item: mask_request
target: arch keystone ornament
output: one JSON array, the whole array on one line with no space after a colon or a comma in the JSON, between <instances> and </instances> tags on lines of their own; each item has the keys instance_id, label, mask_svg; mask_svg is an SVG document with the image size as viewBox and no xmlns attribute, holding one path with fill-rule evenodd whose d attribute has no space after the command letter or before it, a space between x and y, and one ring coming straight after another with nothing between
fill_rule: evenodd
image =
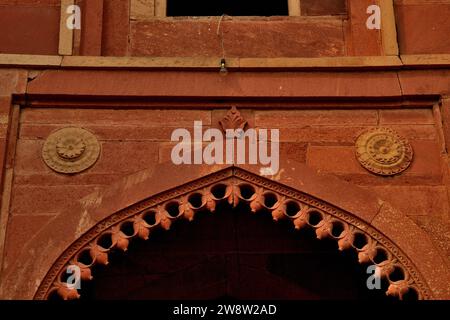
<instances>
[{"instance_id":1,"label":"arch keystone ornament","mask_svg":"<svg viewBox=\"0 0 450 320\"><path fill-rule=\"evenodd\" d=\"M82 281L88 281L95 277L91 268L96 265L108 265L109 254L113 251L126 251L131 241L135 239L150 240L152 233L157 229L170 230L172 224L181 219L193 220L200 211L208 211L213 215L218 203L222 202L232 208L240 204L247 206L249 214L270 214L274 221L287 220L291 222L292 227L300 231L305 228L313 228L318 239L330 238L336 240L338 250L356 250L359 263L376 265L381 275L389 284L386 294L402 299L409 293L420 299L429 299L433 297L431 290L421 273L405 252L367 220L365 215L353 214L344 209L346 195L353 190L351 185L338 185L333 181L325 187L326 193L333 184L341 191L331 193L344 200L339 207L319 199L309 193L318 194L314 183L308 193L298 190L291 185L300 179L291 177L284 183L260 176L251 170L233 166L226 167L192 180L186 176L187 182L143 198L135 193L140 192L160 175L174 169L171 165L152 169L124 180L124 189L115 186L111 193L104 195L106 212L98 206L91 215L96 221L85 233L75 239L56 260L41 282L34 299L47 299L56 295L63 299L76 299L83 294L83 286L78 290L69 286L64 280L69 266L79 266ZM118 204L122 209L112 211L110 196L117 200L117 192L141 198L138 202L125 197L127 205ZM300 184L309 184L314 178L316 183L323 181L321 177L315 177L297 165L296 172L302 175ZM378 209L370 210L372 199L364 196L359 199L366 202L365 210L376 211L369 220L377 216ZM130 189L131 180L139 182ZM137 177L147 177L145 182ZM152 176L147 172L153 172L157 176ZM188 169L187 174L190 178L191 173Z\"/></svg>"},{"instance_id":2,"label":"arch keystone ornament","mask_svg":"<svg viewBox=\"0 0 450 320\"><path fill-rule=\"evenodd\" d=\"M90 132L84 129L76 127L68 127L53 132L47 139L42 150L42 156L44 161L48 167L57 172L67 174L73 174L81 172L93 166L97 160L100 154L100 145L96 137Z\"/></svg>"},{"instance_id":3,"label":"arch keystone ornament","mask_svg":"<svg viewBox=\"0 0 450 320\"><path fill-rule=\"evenodd\" d=\"M223 119L219 121L220 126L221 126L223 131L240 129L244 130L248 124L247 120L244 119L241 114L237 109L236 106L232 106L232 108L228 111L226 115Z\"/></svg>"},{"instance_id":4,"label":"arch keystone ornament","mask_svg":"<svg viewBox=\"0 0 450 320\"><path fill-rule=\"evenodd\" d=\"M356 142L356 155L357 159L364 168L373 173L384 176L391 176L399 174L407 169L411 164L413 157L413 150L407 139L403 138L393 130L389 128L380 127L368 130L359 136Z\"/></svg>"}]
</instances>

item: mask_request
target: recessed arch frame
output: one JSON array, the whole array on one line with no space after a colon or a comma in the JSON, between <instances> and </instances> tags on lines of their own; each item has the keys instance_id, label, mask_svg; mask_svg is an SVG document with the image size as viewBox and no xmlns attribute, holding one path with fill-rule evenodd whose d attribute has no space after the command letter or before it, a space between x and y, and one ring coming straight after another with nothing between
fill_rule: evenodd
<instances>
[{"instance_id":1,"label":"recessed arch frame","mask_svg":"<svg viewBox=\"0 0 450 320\"><path fill-rule=\"evenodd\" d=\"M318 239L331 238L337 241L339 250L357 250L359 262L373 264L377 266L381 276L388 279L389 285L386 294L402 299L407 292L414 290L419 299L432 299L436 298L423 275L407 254L387 236L364 218L321 199L273 179L266 178L242 168L231 167L226 168L137 202L104 218L75 240L59 257L42 280L34 296L35 299L43 300L56 293L64 299L77 299L82 292L71 288L62 280L69 265L77 265L81 270L81 278L89 281L92 277L91 267L98 264L108 265L108 253L112 250L126 250L130 241L134 238L148 239L154 229L159 228L169 230L172 223L178 219L193 220L197 211L204 210L214 211L218 202L225 201L234 206L241 202L247 202L251 211L257 214L261 210L269 210L274 220L288 219L297 230L307 227L314 228ZM391 280L390 276L396 270L402 274L401 279Z\"/></svg>"}]
</instances>

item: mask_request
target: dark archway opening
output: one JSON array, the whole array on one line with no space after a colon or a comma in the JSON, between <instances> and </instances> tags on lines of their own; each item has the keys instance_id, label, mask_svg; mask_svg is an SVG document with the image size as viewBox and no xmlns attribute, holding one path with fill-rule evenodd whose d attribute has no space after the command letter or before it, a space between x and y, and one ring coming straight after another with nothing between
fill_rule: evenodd
<instances>
[{"instance_id":1,"label":"dark archway opening","mask_svg":"<svg viewBox=\"0 0 450 320\"><path fill-rule=\"evenodd\" d=\"M285 16L289 15L288 8L288 0L217 0L213 1L209 0L193 0L189 1L183 0L167 0L167 16L220 16L224 14L232 16Z\"/></svg>"},{"instance_id":2,"label":"dark archway opening","mask_svg":"<svg viewBox=\"0 0 450 320\"><path fill-rule=\"evenodd\" d=\"M233 210L226 204L220 204L215 213L201 212L192 223L184 220L175 223L170 231L158 230L151 235L148 241L134 240L126 253L115 250L110 255L110 263L107 267L97 266L93 269L94 281L82 282L81 299L91 300L114 299L142 299L155 300L188 299L194 300L211 299L259 299L263 300L336 299L386 299L387 282L382 281L381 290L368 290L366 283L368 277L367 266L358 264L354 249L339 253L335 240L317 240L312 229L295 230L290 223L283 221L274 223L270 214L263 212L250 214L247 206L241 205Z\"/></svg>"}]
</instances>

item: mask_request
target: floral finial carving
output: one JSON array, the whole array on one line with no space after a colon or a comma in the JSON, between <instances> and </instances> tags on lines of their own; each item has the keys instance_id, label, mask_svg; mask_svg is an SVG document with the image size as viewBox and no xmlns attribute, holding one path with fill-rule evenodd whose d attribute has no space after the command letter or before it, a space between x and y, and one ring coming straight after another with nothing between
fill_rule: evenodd
<instances>
[{"instance_id":1,"label":"floral finial carving","mask_svg":"<svg viewBox=\"0 0 450 320\"><path fill-rule=\"evenodd\" d=\"M221 120L219 122L223 130L225 131L229 129L236 130L236 129L240 129L244 130L248 123L242 116L235 106L233 106L227 113L225 117Z\"/></svg>"}]
</instances>

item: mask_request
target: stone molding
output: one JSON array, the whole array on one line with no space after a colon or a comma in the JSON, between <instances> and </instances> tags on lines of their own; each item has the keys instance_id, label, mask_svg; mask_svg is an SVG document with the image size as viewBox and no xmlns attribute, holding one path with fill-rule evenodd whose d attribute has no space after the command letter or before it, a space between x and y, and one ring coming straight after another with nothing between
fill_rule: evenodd
<instances>
[{"instance_id":1,"label":"stone molding","mask_svg":"<svg viewBox=\"0 0 450 320\"><path fill-rule=\"evenodd\" d=\"M9 68L26 66L38 68L96 68L101 69L105 68L144 69L216 69L220 69L220 57L210 58L178 57L174 58L166 57L108 57L76 56L42 55L10 54L0 54L0 66ZM227 67L231 69L285 69L289 70L296 69L339 68L352 69L379 68L400 69L404 67L412 68L435 67L445 67L450 65L450 54L434 54L430 55L373 56L337 57L309 58L227 58Z\"/></svg>"}]
</instances>

